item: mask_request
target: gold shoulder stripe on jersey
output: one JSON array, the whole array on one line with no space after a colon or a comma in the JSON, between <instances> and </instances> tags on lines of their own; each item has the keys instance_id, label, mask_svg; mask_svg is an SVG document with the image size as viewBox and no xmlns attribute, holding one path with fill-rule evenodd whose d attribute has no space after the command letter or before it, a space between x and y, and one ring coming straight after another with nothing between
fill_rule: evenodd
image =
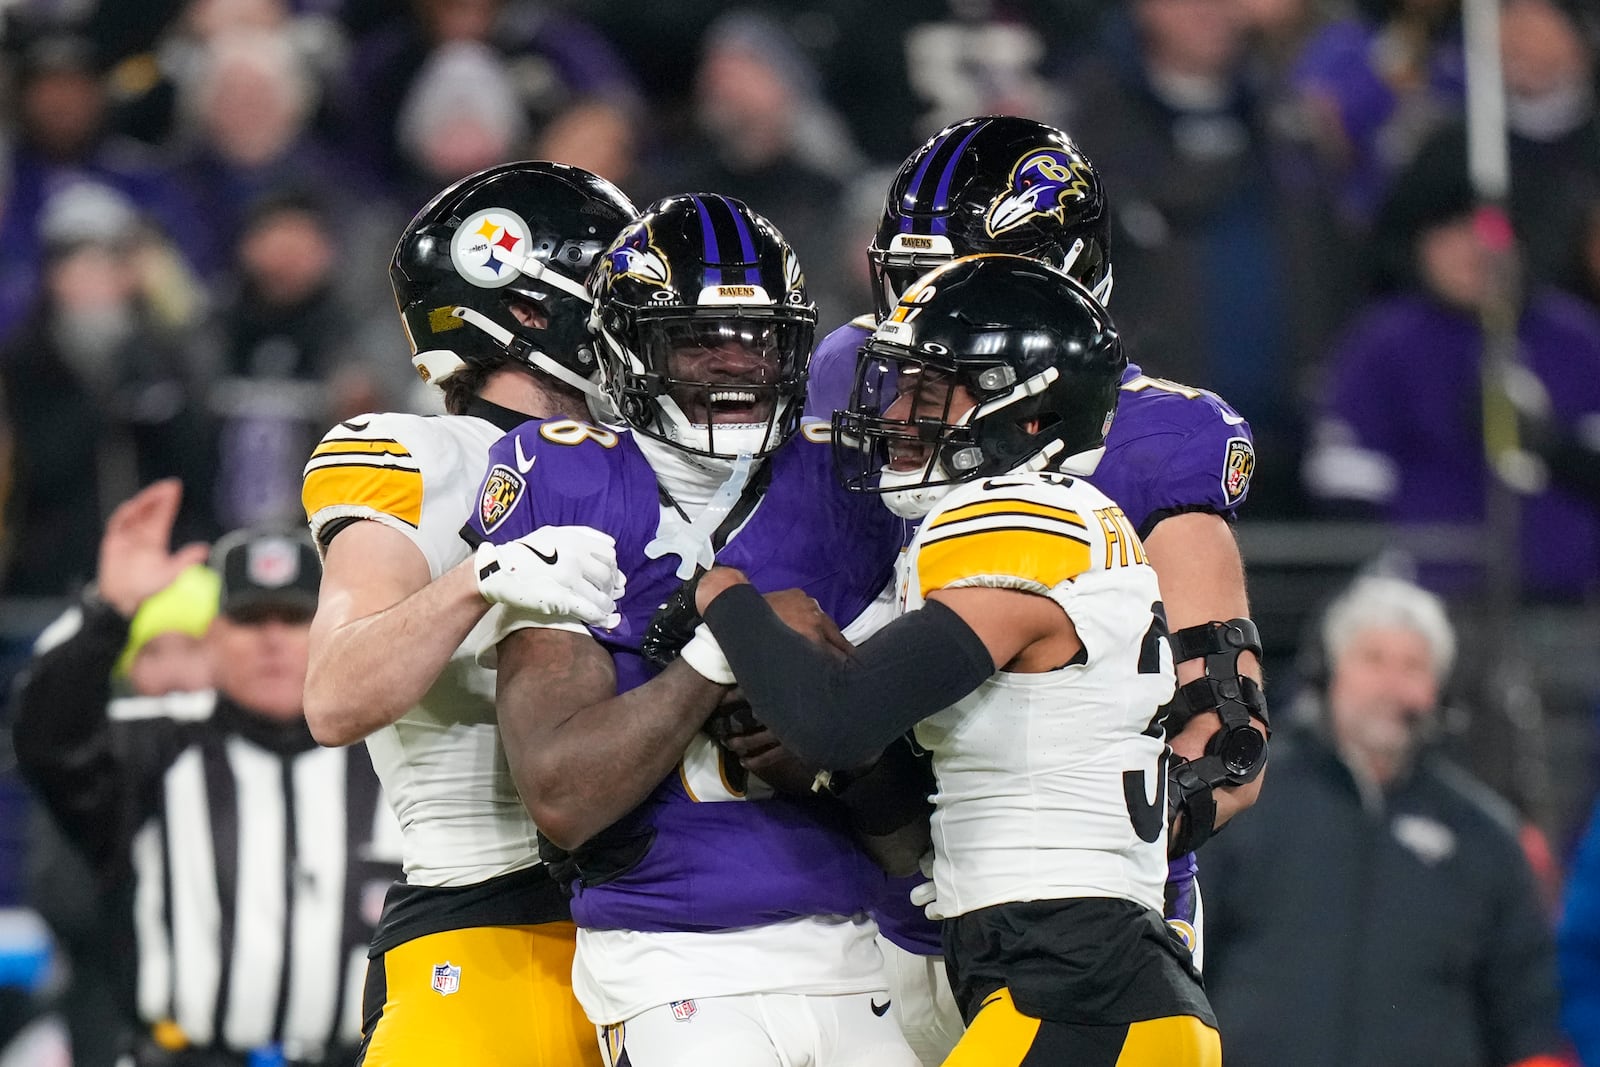
<instances>
[{"instance_id":1,"label":"gold shoulder stripe on jersey","mask_svg":"<svg viewBox=\"0 0 1600 1067\"><path fill-rule=\"evenodd\" d=\"M1074 510L1036 502L1016 497L986 499L953 508L940 514L931 525L930 529L967 519L991 515L1020 514L1035 515L1059 520L1085 530L1088 524Z\"/></svg>"},{"instance_id":2,"label":"gold shoulder stripe on jersey","mask_svg":"<svg viewBox=\"0 0 1600 1067\"><path fill-rule=\"evenodd\" d=\"M326 508L341 506L367 507L398 519L414 527L420 524L423 496L423 480L420 471L363 464L328 464L307 471L302 490L302 500L307 516L312 517Z\"/></svg>"},{"instance_id":3,"label":"gold shoulder stripe on jersey","mask_svg":"<svg viewBox=\"0 0 1600 1067\"><path fill-rule=\"evenodd\" d=\"M313 455L307 462L303 476L309 476L311 472L325 468L338 467L366 467L378 469L389 469L417 473L421 471L415 459L408 455L402 456L372 453L339 454Z\"/></svg>"},{"instance_id":4,"label":"gold shoulder stripe on jersey","mask_svg":"<svg viewBox=\"0 0 1600 1067\"><path fill-rule=\"evenodd\" d=\"M409 451L395 439L370 439L347 437L325 438L313 451L312 456L377 454L399 456L410 456Z\"/></svg>"},{"instance_id":5,"label":"gold shoulder stripe on jersey","mask_svg":"<svg viewBox=\"0 0 1600 1067\"><path fill-rule=\"evenodd\" d=\"M1071 580L1091 568L1091 553L1087 543L1063 533L1051 532L1030 527L992 527L967 533L951 535L926 542L919 549L916 564L921 596L951 586L964 579L987 575L1003 575L1037 583L1047 589Z\"/></svg>"},{"instance_id":6,"label":"gold shoulder stripe on jersey","mask_svg":"<svg viewBox=\"0 0 1600 1067\"><path fill-rule=\"evenodd\" d=\"M990 509L981 514L964 514L947 521L941 521L927 527L930 540L970 534L992 529L1030 529L1065 537L1088 544L1088 531L1077 521L1070 521L1058 514L1042 514L1019 507L1014 509Z\"/></svg>"}]
</instances>

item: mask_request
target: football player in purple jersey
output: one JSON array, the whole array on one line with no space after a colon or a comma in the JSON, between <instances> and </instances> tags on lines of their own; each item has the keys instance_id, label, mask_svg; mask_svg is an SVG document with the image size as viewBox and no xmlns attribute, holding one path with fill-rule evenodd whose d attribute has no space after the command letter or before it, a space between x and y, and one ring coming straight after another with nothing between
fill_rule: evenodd
<instances>
[{"instance_id":1,"label":"football player in purple jersey","mask_svg":"<svg viewBox=\"0 0 1600 1067\"><path fill-rule=\"evenodd\" d=\"M1247 422L1215 393L1147 375L1132 362L1124 374L1116 417L1092 483L1119 504L1141 537L1157 574L1178 662L1180 693L1167 719L1167 737L1180 760L1173 761L1174 831L1166 915L1202 964L1201 909L1195 885L1194 848L1258 795L1263 777L1239 786L1227 785L1221 767L1265 736L1254 711L1261 705L1259 647L1249 613L1242 563L1230 525L1247 495L1256 460ZM839 328L820 342L812 360L805 416L825 421L845 407L855 378L857 353L915 278L956 257L1006 252L1039 259L1068 273L1104 304L1112 292L1108 202L1099 173L1065 132L1027 118L980 117L959 121L936 134L901 165L889 189L880 226L868 252L875 285L876 311ZM924 1062L937 1064L961 1031L944 979L937 930L892 893L877 911L895 990L895 1009Z\"/></svg>"},{"instance_id":2,"label":"football player in purple jersey","mask_svg":"<svg viewBox=\"0 0 1600 1067\"><path fill-rule=\"evenodd\" d=\"M501 545L553 523L591 528L612 538L626 582L615 625L587 627L569 617L527 614L509 618L498 639L497 705L510 771L541 833L541 852L570 890L579 935L573 985L614 1067L723 1062L748 1067L916 1067L893 1018L874 924L865 913L883 878L856 840L842 804L812 791L812 769L791 784L751 774L711 736L734 681L707 630L670 649L678 658L659 669L647 643L658 608L714 563L753 569L770 589L799 588L845 626L886 610L905 524L869 498L852 496L836 481L828 434L798 433L816 312L794 253L774 227L738 200L695 193L659 200L602 253L589 279L609 426L558 418L526 423L493 445L479 500L464 536ZM901 788L921 817L925 793Z\"/></svg>"}]
</instances>

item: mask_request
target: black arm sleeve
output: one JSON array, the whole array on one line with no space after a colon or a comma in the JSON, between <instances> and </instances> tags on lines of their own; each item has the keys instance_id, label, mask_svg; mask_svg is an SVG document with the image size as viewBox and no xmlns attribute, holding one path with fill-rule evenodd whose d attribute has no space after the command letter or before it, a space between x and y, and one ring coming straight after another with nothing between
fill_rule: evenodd
<instances>
[{"instance_id":1,"label":"black arm sleeve","mask_svg":"<svg viewBox=\"0 0 1600 1067\"><path fill-rule=\"evenodd\" d=\"M115 860L126 821L122 811L125 795L107 717L112 669L128 637L128 621L104 604L87 604L80 630L37 657L17 683L13 737L19 768L70 839L99 867Z\"/></svg>"},{"instance_id":2,"label":"black arm sleeve","mask_svg":"<svg viewBox=\"0 0 1600 1067\"><path fill-rule=\"evenodd\" d=\"M953 704L981 685L996 669L985 645L958 614L936 601L905 614L858 647L852 657L843 660L785 625L753 586L740 585L723 592L709 606L704 618L723 650L748 702L761 720L801 759L829 768L851 768L872 761L886 745L921 720Z\"/></svg>"}]
</instances>

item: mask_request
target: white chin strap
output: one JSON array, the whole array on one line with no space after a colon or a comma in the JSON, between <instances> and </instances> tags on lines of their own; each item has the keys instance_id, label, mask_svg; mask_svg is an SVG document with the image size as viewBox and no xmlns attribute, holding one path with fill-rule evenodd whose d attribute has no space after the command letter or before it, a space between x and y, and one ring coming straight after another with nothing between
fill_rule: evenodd
<instances>
[{"instance_id":1,"label":"white chin strap","mask_svg":"<svg viewBox=\"0 0 1600 1067\"><path fill-rule=\"evenodd\" d=\"M519 271L528 278L564 292L581 300L587 305L592 304L592 298L584 285L556 272L549 270L547 263L531 254L518 266Z\"/></svg>"},{"instance_id":2,"label":"white chin strap","mask_svg":"<svg viewBox=\"0 0 1600 1067\"><path fill-rule=\"evenodd\" d=\"M655 400L662 415L662 435L674 444L703 453L708 453L710 458L730 461L739 456L761 454L774 450L781 442L773 431L776 426L780 425L790 400L779 401L771 419L756 423L716 424L714 435L711 428L705 424L690 422L687 416L670 396L662 395ZM717 451L711 451L714 443Z\"/></svg>"},{"instance_id":3,"label":"white chin strap","mask_svg":"<svg viewBox=\"0 0 1600 1067\"><path fill-rule=\"evenodd\" d=\"M543 352L533 348L526 359L541 371L594 399L604 400L602 391L596 383L574 372ZM416 354L412 361L426 381L437 383L467 365L449 350L432 350ZM516 339L511 332L476 310L464 307L455 307L450 314L487 334L502 346L509 347ZM542 279L547 282L557 279L576 288L576 284L550 272Z\"/></svg>"},{"instance_id":4,"label":"white chin strap","mask_svg":"<svg viewBox=\"0 0 1600 1067\"><path fill-rule=\"evenodd\" d=\"M1108 307L1113 285L1112 266L1107 262L1105 275L1090 291L1091 295L1103 308ZM1079 238L1067 253L1060 269L1070 274L1072 268L1087 246L1084 239Z\"/></svg>"},{"instance_id":5,"label":"white chin strap","mask_svg":"<svg viewBox=\"0 0 1600 1067\"><path fill-rule=\"evenodd\" d=\"M1107 264L1105 275L1097 285L1091 290L1091 294L1103 308L1108 308L1114 283L1113 272L1111 266Z\"/></svg>"},{"instance_id":6,"label":"white chin strap","mask_svg":"<svg viewBox=\"0 0 1600 1067\"><path fill-rule=\"evenodd\" d=\"M879 484L885 506L894 514L907 520L919 520L925 517L954 486L947 481L949 474L935 456L930 458L928 464L914 471L895 471L885 467L880 470ZM923 485L924 480L938 480L945 484Z\"/></svg>"}]
</instances>

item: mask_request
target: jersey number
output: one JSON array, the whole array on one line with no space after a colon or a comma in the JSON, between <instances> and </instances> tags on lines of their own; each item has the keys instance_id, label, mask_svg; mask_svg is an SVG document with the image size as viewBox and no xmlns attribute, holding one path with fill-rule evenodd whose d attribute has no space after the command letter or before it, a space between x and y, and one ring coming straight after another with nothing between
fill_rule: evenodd
<instances>
[{"instance_id":1,"label":"jersey number","mask_svg":"<svg viewBox=\"0 0 1600 1067\"><path fill-rule=\"evenodd\" d=\"M541 437L555 444L567 446L576 446L590 440L595 441L600 447L609 449L615 447L619 441L617 435L610 431L571 419L561 419L540 423L539 432Z\"/></svg>"},{"instance_id":2,"label":"jersey number","mask_svg":"<svg viewBox=\"0 0 1600 1067\"><path fill-rule=\"evenodd\" d=\"M1135 833L1143 841L1154 844L1165 831L1167 768L1171 752L1165 748L1158 760L1156 769L1157 789L1154 804L1147 801L1147 775L1144 769L1124 771L1122 777L1125 802ZM1137 668L1139 674L1156 674L1162 670L1162 646L1167 642L1168 626L1162 601L1151 604L1152 621L1141 642ZM1159 738L1164 735L1165 706L1158 708L1142 735Z\"/></svg>"},{"instance_id":3,"label":"jersey number","mask_svg":"<svg viewBox=\"0 0 1600 1067\"><path fill-rule=\"evenodd\" d=\"M1160 839L1166 828L1167 769L1171 750L1165 747L1157 761L1156 771L1157 787L1154 803L1147 801L1146 783L1147 779L1145 769L1124 771L1122 777L1125 801L1135 833L1145 843L1154 843Z\"/></svg>"},{"instance_id":4,"label":"jersey number","mask_svg":"<svg viewBox=\"0 0 1600 1067\"><path fill-rule=\"evenodd\" d=\"M727 752L704 734L697 734L690 743L680 764L680 780L691 801L705 803L764 799L774 795L771 786L749 773Z\"/></svg>"}]
</instances>

